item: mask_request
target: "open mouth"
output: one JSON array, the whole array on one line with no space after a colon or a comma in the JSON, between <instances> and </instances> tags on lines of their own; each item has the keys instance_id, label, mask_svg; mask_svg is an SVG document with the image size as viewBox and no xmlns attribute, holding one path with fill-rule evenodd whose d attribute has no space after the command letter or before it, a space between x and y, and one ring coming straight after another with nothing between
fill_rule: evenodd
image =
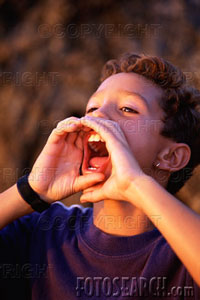
<instances>
[{"instance_id":1,"label":"open mouth","mask_svg":"<svg viewBox=\"0 0 200 300\"><path fill-rule=\"evenodd\" d=\"M90 132L85 140L84 145L84 156L83 161L82 170L84 173L97 172L103 172L105 169L108 163L109 159L109 154L106 148L106 144L96 132L92 131L93 132Z\"/></svg>"}]
</instances>

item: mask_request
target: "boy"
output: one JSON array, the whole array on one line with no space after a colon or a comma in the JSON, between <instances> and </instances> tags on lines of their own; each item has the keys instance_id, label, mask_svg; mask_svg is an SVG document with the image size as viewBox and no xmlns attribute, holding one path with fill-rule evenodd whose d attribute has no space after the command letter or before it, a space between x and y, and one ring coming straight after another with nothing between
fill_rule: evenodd
<instances>
[{"instance_id":1,"label":"boy","mask_svg":"<svg viewBox=\"0 0 200 300\"><path fill-rule=\"evenodd\" d=\"M169 63L157 57L151 57L132 54L126 54L118 61L114 60L107 63L103 70L102 83L89 100L86 111L86 116L80 119L72 117L60 122L51 134L43 150L34 165L30 175L19 179L18 183L2 194L1 202L1 240L2 294L6 300L18 296L22 299L118 299L200 299L200 262L199 258L200 248L199 230L200 226L200 217L177 199L173 195L190 176L195 166L199 164L197 151L200 141L199 91L187 87L183 73ZM94 202L93 209L79 206L65 207L58 201L78 191L83 191L80 202ZM33 209L43 213L33 212Z\"/></svg>"}]
</instances>

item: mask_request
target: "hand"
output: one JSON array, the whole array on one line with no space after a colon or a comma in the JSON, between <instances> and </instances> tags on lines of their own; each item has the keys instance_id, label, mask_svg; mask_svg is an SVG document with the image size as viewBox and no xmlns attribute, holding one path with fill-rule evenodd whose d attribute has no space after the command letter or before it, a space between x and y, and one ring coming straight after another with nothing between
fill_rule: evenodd
<instances>
[{"instance_id":1,"label":"hand","mask_svg":"<svg viewBox=\"0 0 200 300\"><path fill-rule=\"evenodd\" d=\"M134 157L133 153L131 151L127 141L118 123L110 120L106 120L101 118L93 117L86 116L86 117L81 118L81 123L97 132L101 137L105 141L107 150L109 153L112 166L111 173L107 180L84 190L82 195L80 199L81 202L96 202L107 199L112 199L130 201L126 197L126 192L133 181L140 177L146 178L146 174L142 170Z\"/></svg>"},{"instance_id":2,"label":"hand","mask_svg":"<svg viewBox=\"0 0 200 300\"><path fill-rule=\"evenodd\" d=\"M100 181L104 180L104 175L99 173L80 176L79 172L83 156L83 146L82 142L83 136L88 128L84 128L84 130L79 118L72 117L60 122L50 135L44 148L35 163L29 176L29 183L35 192L39 194L41 198L50 203L62 199L93 185Z\"/></svg>"}]
</instances>

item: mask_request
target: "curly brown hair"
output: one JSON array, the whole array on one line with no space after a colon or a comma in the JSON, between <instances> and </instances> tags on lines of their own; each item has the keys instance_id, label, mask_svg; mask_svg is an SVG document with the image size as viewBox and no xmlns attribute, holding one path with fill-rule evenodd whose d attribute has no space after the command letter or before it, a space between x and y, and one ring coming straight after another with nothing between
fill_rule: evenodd
<instances>
[{"instance_id":1,"label":"curly brown hair","mask_svg":"<svg viewBox=\"0 0 200 300\"><path fill-rule=\"evenodd\" d=\"M140 55L132 53L125 53L117 61L116 59L110 60L105 64L102 70L101 82L110 76L122 72L133 72L143 76L162 88L163 92L162 99L159 99L159 103L165 114L163 121L164 125L160 134L173 140L179 143L186 143L191 148L191 156L187 165L182 169L171 174L168 182L167 189L170 193L175 194L191 176L195 167L200 163L200 156L198 153L198 149L200 149L200 92L195 88L187 85L185 75L181 70L162 58L154 56Z\"/></svg>"}]
</instances>

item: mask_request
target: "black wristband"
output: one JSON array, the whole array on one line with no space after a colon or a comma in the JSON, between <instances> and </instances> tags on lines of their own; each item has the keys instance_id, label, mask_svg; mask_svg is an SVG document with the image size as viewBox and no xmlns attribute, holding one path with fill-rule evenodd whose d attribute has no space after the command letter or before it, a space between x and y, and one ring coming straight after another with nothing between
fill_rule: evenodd
<instances>
[{"instance_id":1,"label":"black wristband","mask_svg":"<svg viewBox=\"0 0 200 300\"><path fill-rule=\"evenodd\" d=\"M27 174L22 177L18 179L17 183L17 187L19 192L22 197L35 211L42 212L50 207L50 204L41 199L37 193L33 190L29 184L28 179L29 174Z\"/></svg>"}]
</instances>

